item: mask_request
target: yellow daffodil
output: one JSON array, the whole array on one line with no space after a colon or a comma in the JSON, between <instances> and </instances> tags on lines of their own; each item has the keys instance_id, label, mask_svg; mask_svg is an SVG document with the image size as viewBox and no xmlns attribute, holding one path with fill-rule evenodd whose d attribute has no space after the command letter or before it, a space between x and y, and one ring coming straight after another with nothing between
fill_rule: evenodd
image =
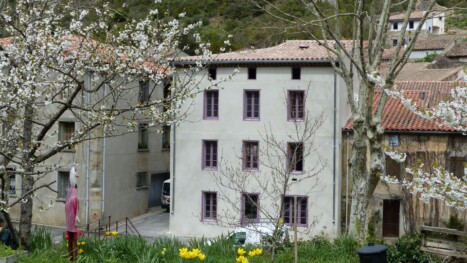
<instances>
[{"instance_id":1,"label":"yellow daffodil","mask_svg":"<svg viewBox=\"0 0 467 263\"><path fill-rule=\"evenodd\" d=\"M87 244L83 241L81 243L81 245L85 246L83 245Z\"/></svg>"},{"instance_id":2,"label":"yellow daffodil","mask_svg":"<svg viewBox=\"0 0 467 263\"><path fill-rule=\"evenodd\" d=\"M248 254L251 258L252 257L256 256L256 254L254 250L252 250L248 252Z\"/></svg>"},{"instance_id":3,"label":"yellow daffodil","mask_svg":"<svg viewBox=\"0 0 467 263\"><path fill-rule=\"evenodd\" d=\"M83 249L79 249L78 252L80 254L84 252L84 250Z\"/></svg>"},{"instance_id":4,"label":"yellow daffodil","mask_svg":"<svg viewBox=\"0 0 467 263\"><path fill-rule=\"evenodd\" d=\"M110 236L110 231L106 231L105 234L106 236Z\"/></svg>"},{"instance_id":5,"label":"yellow daffodil","mask_svg":"<svg viewBox=\"0 0 467 263\"><path fill-rule=\"evenodd\" d=\"M188 249L186 248L180 248L179 250L179 254L182 259L185 259L188 253Z\"/></svg>"},{"instance_id":6,"label":"yellow daffodil","mask_svg":"<svg viewBox=\"0 0 467 263\"><path fill-rule=\"evenodd\" d=\"M200 261L204 261L206 257L205 254L201 253L198 255L198 257Z\"/></svg>"},{"instance_id":7,"label":"yellow daffodil","mask_svg":"<svg viewBox=\"0 0 467 263\"><path fill-rule=\"evenodd\" d=\"M242 248L238 248L237 252L239 256L243 256L245 254L245 250Z\"/></svg>"},{"instance_id":8,"label":"yellow daffodil","mask_svg":"<svg viewBox=\"0 0 467 263\"><path fill-rule=\"evenodd\" d=\"M249 263L248 259L244 256L242 255L238 257L237 256L236 261L238 263Z\"/></svg>"},{"instance_id":9,"label":"yellow daffodil","mask_svg":"<svg viewBox=\"0 0 467 263\"><path fill-rule=\"evenodd\" d=\"M167 250L166 248L163 248L161 252L162 255L165 255Z\"/></svg>"},{"instance_id":10,"label":"yellow daffodil","mask_svg":"<svg viewBox=\"0 0 467 263\"><path fill-rule=\"evenodd\" d=\"M112 231L111 233L115 238L118 234L118 232L116 231Z\"/></svg>"}]
</instances>

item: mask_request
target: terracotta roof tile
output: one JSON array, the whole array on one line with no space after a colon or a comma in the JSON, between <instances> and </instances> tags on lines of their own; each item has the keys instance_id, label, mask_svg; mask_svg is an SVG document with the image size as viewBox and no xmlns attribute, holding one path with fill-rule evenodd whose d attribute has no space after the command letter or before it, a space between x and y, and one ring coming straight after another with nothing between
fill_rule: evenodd
<instances>
[{"instance_id":1,"label":"terracotta roof tile","mask_svg":"<svg viewBox=\"0 0 467 263\"><path fill-rule=\"evenodd\" d=\"M260 49L248 50L244 50L226 53L212 55L209 61L222 62L224 63L245 61L249 62L268 61L293 61L295 62L315 60L324 62L329 60L328 54L325 48L315 40L289 40L276 46ZM177 60L181 62L190 62L198 60L200 56L193 56L191 57L183 57ZM352 41L344 40L343 42L345 46L350 48Z\"/></svg>"},{"instance_id":2,"label":"terracotta roof tile","mask_svg":"<svg viewBox=\"0 0 467 263\"><path fill-rule=\"evenodd\" d=\"M413 50L443 50L449 46L453 40L454 40L455 36L451 36L441 35L439 36L431 36L429 39L423 40L418 39L415 44Z\"/></svg>"},{"instance_id":3,"label":"terracotta roof tile","mask_svg":"<svg viewBox=\"0 0 467 263\"><path fill-rule=\"evenodd\" d=\"M421 81L436 81L455 80L462 69L462 67L449 68L441 69L430 69L426 67L431 64L427 62L422 62L418 63L407 63L400 72L397 77L395 81L410 81L414 80ZM388 71L389 71L390 65L386 64L382 64L380 68L380 73L382 76L386 76Z\"/></svg>"},{"instance_id":4,"label":"terracotta roof tile","mask_svg":"<svg viewBox=\"0 0 467 263\"><path fill-rule=\"evenodd\" d=\"M4 47L11 44L13 42L14 38L15 37L6 37L4 38L0 38L0 46L3 47Z\"/></svg>"},{"instance_id":5,"label":"terracotta roof tile","mask_svg":"<svg viewBox=\"0 0 467 263\"><path fill-rule=\"evenodd\" d=\"M389 21L403 21L405 17L405 12L401 13L400 13L392 15L389 17ZM423 18L424 11L413 11L412 13L411 11L410 18L412 20L421 20L422 16Z\"/></svg>"},{"instance_id":6,"label":"terracotta roof tile","mask_svg":"<svg viewBox=\"0 0 467 263\"><path fill-rule=\"evenodd\" d=\"M387 131L404 131L435 132L455 132L458 130L444 126L440 126L434 121L423 118L412 112L404 106L402 104L399 99L389 97L382 114L382 127ZM402 89L406 91L406 97L412 99L420 107L428 109L437 105L440 101L450 99L450 91L459 84L465 86L465 82L439 82L435 81L431 82L415 81L410 82L398 82L397 85ZM381 95L381 91L377 91L375 94L373 104L373 109L374 111ZM353 122L351 118L350 118L345 125L344 130L348 131L352 130Z\"/></svg>"},{"instance_id":7,"label":"terracotta roof tile","mask_svg":"<svg viewBox=\"0 0 467 263\"><path fill-rule=\"evenodd\" d=\"M467 38L464 42L454 45L445 55L448 57L466 57L467 55Z\"/></svg>"},{"instance_id":8,"label":"terracotta roof tile","mask_svg":"<svg viewBox=\"0 0 467 263\"><path fill-rule=\"evenodd\" d=\"M104 61L111 63L115 58L117 56L116 53L111 51L112 50L111 46L92 39L77 35L71 35L67 36L63 36L63 40L67 40L70 42L67 49L63 50L63 55L68 56L78 51L78 57L81 57L78 50L85 50L93 56L95 56ZM163 74L170 75L173 73L168 68L160 66L149 59L141 62L136 62L132 65L136 68L144 68L155 72L157 71ZM8 37L6 38L0 38L0 46L5 46L9 45L13 43L15 37ZM124 54L119 56L124 59L128 58L128 56Z\"/></svg>"}]
</instances>

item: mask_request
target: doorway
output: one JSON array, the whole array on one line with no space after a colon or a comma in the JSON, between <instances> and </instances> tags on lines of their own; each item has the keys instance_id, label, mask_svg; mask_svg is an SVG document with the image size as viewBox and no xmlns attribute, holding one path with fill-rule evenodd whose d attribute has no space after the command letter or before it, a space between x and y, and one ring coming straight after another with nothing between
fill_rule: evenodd
<instances>
[{"instance_id":1,"label":"doorway","mask_svg":"<svg viewBox=\"0 0 467 263\"><path fill-rule=\"evenodd\" d=\"M383 237L399 237L400 217L400 200L383 200L383 226L382 233Z\"/></svg>"},{"instance_id":2,"label":"doorway","mask_svg":"<svg viewBox=\"0 0 467 263\"><path fill-rule=\"evenodd\" d=\"M149 208L159 206L161 205L161 193L162 185L164 181L170 178L170 173L157 173L155 174L151 174L150 186L149 189L148 206Z\"/></svg>"}]
</instances>

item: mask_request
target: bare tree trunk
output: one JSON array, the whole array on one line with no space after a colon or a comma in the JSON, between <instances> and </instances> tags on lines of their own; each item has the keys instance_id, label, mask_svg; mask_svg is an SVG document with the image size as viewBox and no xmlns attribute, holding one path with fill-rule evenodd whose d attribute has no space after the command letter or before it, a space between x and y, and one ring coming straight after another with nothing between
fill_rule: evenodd
<instances>
[{"instance_id":1,"label":"bare tree trunk","mask_svg":"<svg viewBox=\"0 0 467 263\"><path fill-rule=\"evenodd\" d=\"M364 231L364 227L366 224L366 209L370 201L366 199L367 187L367 179L368 175L367 168L367 142L363 123L363 119L354 119L354 138L352 151L351 164L352 191L351 196L352 197L349 231L358 234L357 232Z\"/></svg>"},{"instance_id":2,"label":"bare tree trunk","mask_svg":"<svg viewBox=\"0 0 467 263\"><path fill-rule=\"evenodd\" d=\"M32 120L34 112L31 102L25 106L24 115L25 116L23 132L23 157L22 164L24 171L22 179L22 193L26 193L32 189L34 184L34 179L32 175L33 169L31 165L30 154L32 138L32 134L33 124ZM32 221L33 203L33 199L31 195L27 195L23 197L23 201L21 204L21 210L19 227L20 237L20 242L22 247L27 250L29 249L29 239L31 232Z\"/></svg>"}]
</instances>

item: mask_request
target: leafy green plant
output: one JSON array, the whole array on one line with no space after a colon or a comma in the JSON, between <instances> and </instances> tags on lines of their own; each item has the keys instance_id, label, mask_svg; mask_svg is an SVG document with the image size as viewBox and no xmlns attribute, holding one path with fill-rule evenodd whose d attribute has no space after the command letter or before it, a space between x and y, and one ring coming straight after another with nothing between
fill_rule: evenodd
<instances>
[{"instance_id":1,"label":"leafy green plant","mask_svg":"<svg viewBox=\"0 0 467 263\"><path fill-rule=\"evenodd\" d=\"M368 227L368 231L366 239L367 244L368 243L380 243L377 237L376 236L376 226L381 220L381 215L380 210L375 210L371 215L369 219Z\"/></svg>"},{"instance_id":2,"label":"leafy green plant","mask_svg":"<svg viewBox=\"0 0 467 263\"><path fill-rule=\"evenodd\" d=\"M412 234L410 235L405 235L400 238L393 244L388 246L387 254L388 258L388 262L393 262L416 263L427 263L438 262L436 257L424 253L420 251L420 247L422 240L422 236L419 234Z\"/></svg>"},{"instance_id":3,"label":"leafy green plant","mask_svg":"<svg viewBox=\"0 0 467 263\"><path fill-rule=\"evenodd\" d=\"M31 234L30 241L30 251L33 252L37 250L46 250L52 248L53 245L51 232L48 228L42 227L37 227L35 228L34 228Z\"/></svg>"},{"instance_id":4,"label":"leafy green plant","mask_svg":"<svg viewBox=\"0 0 467 263\"><path fill-rule=\"evenodd\" d=\"M464 225L463 220L459 218L457 214L455 214L450 216L448 221L443 223L445 224L447 228L454 229L461 231L464 229Z\"/></svg>"},{"instance_id":5,"label":"leafy green plant","mask_svg":"<svg viewBox=\"0 0 467 263\"><path fill-rule=\"evenodd\" d=\"M17 251L12 249L11 247L7 246L2 243L0 243L0 257L6 257L17 254L18 253Z\"/></svg>"}]
</instances>

